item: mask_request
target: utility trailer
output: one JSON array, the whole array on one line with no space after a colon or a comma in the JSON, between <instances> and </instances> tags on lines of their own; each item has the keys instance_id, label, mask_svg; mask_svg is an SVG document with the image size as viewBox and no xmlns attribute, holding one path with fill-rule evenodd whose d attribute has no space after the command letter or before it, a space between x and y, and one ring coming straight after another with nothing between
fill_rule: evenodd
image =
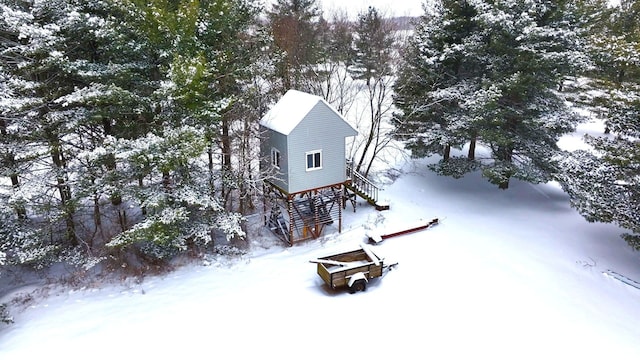
<instances>
[{"instance_id":1,"label":"utility trailer","mask_svg":"<svg viewBox=\"0 0 640 360\"><path fill-rule=\"evenodd\" d=\"M378 256L365 244L361 244L360 249L344 252L322 257L309 261L317 264L317 272L327 285L333 289L348 287L351 293L365 290L370 279L381 277L385 270L389 270L397 264L384 265L384 260Z\"/></svg>"}]
</instances>

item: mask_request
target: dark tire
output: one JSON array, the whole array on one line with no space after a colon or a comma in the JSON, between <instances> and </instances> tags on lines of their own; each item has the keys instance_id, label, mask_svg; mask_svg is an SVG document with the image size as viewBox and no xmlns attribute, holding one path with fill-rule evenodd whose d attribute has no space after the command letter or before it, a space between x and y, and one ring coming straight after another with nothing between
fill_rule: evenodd
<instances>
[{"instance_id":1,"label":"dark tire","mask_svg":"<svg viewBox=\"0 0 640 360\"><path fill-rule=\"evenodd\" d=\"M354 283L351 287L351 293L353 293L366 290L366 281L364 280L358 280L354 282Z\"/></svg>"}]
</instances>

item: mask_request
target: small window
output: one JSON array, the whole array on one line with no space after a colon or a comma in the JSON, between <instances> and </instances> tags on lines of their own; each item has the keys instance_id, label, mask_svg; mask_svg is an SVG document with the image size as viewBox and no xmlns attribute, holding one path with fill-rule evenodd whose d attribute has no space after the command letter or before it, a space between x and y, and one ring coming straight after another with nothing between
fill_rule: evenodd
<instances>
[{"instance_id":1,"label":"small window","mask_svg":"<svg viewBox=\"0 0 640 360\"><path fill-rule=\"evenodd\" d=\"M321 169L322 167L322 152L321 150L317 150L315 151L307 152L306 155L306 165L307 171Z\"/></svg>"},{"instance_id":2,"label":"small window","mask_svg":"<svg viewBox=\"0 0 640 360\"><path fill-rule=\"evenodd\" d=\"M280 168L281 160L281 155L279 151L275 148L272 148L271 151L271 162L274 167L279 169Z\"/></svg>"}]
</instances>

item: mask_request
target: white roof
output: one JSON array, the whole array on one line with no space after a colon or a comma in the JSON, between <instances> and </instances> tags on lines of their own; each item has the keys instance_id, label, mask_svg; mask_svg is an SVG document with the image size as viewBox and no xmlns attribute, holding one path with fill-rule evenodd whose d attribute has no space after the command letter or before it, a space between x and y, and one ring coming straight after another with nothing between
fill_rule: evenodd
<instances>
[{"instance_id":1,"label":"white roof","mask_svg":"<svg viewBox=\"0 0 640 360\"><path fill-rule=\"evenodd\" d=\"M295 90L288 90L285 94L262 118L260 122L261 125L284 135L289 135L291 132L320 101L325 104L339 116L345 122L347 121L329 104L325 100L318 96Z\"/></svg>"}]
</instances>

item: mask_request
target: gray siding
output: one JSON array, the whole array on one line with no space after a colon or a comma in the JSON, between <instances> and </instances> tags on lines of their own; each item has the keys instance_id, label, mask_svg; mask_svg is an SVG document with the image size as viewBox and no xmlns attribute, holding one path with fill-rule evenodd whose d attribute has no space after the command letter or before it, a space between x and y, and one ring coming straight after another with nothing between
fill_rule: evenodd
<instances>
[{"instance_id":1,"label":"gray siding","mask_svg":"<svg viewBox=\"0 0 640 360\"><path fill-rule=\"evenodd\" d=\"M287 140L287 136L266 128L261 126L264 138L261 142L261 169L264 171L272 171L271 158L271 148L275 148L280 151L281 158L280 161L280 168L274 176L278 178L271 180L274 184L289 192L288 181L288 161Z\"/></svg>"},{"instance_id":2,"label":"gray siding","mask_svg":"<svg viewBox=\"0 0 640 360\"><path fill-rule=\"evenodd\" d=\"M288 174L289 182L287 190L291 193L312 189L346 181L345 166L345 137L356 135L355 131L339 117L324 102L319 102L305 117L289 135L287 152L288 162ZM306 152L322 149L322 169L306 171Z\"/></svg>"}]
</instances>

